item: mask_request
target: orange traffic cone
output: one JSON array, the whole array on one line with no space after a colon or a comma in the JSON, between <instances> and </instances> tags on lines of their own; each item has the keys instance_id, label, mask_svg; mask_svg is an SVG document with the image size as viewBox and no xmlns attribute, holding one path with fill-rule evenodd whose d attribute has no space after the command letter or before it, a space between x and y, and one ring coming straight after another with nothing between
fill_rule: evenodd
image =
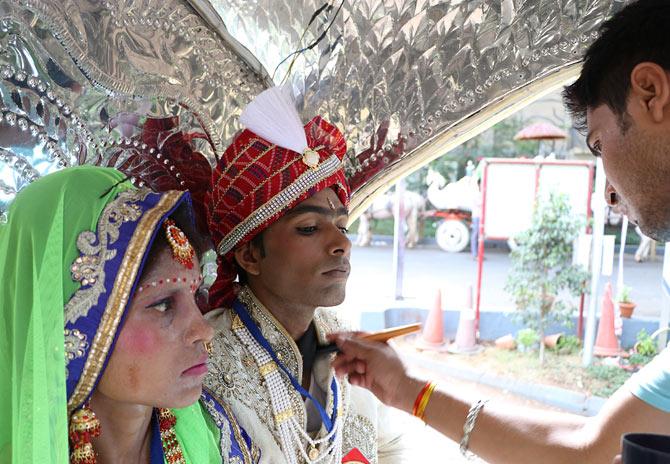
<instances>
[{"instance_id":1,"label":"orange traffic cone","mask_svg":"<svg viewBox=\"0 0 670 464\"><path fill-rule=\"evenodd\" d=\"M466 291L466 303L461 311L459 319L459 324L454 343L449 346L449 351L453 353L466 354L472 354L481 351L483 348L476 343L475 314L472 303L472 286L469 286Z\"/></svg>"},{"instance_id":2,"label":"orange traffic cone","mask_svg":"<svg viewBox=\"0 0 670 464\"><path fill-rule=\"evenodd\" d=\"M444 336L443 316L442 305L442 297L441 290L437 289L436 295L433 307L429 313L427 318L424 324L424 328L421 336L417 340L417 348L424 350L442 351L446 350L447 342Z\"/></svg>"},{"instance_id":3,"label":"orange traffic cone","mask_svg":"<svg viewBox=\"0 0 670 464\"><path fill-rule=\"evenodd\" d=\"M594 348L594 354L598 356L617 356L621 355L621 350L614 331L614 306L612 298L612 288L610 283L607 283L603 293L602 306L596 342Z\"/></svg>"}]
</instances>

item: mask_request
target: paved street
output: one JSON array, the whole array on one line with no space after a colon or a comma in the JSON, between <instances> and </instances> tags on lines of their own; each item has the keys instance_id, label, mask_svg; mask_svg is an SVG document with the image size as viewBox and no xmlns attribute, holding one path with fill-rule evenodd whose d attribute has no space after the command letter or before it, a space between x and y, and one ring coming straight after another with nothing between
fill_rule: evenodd
<instances>
[{"instance_id":1,"label":"paved street","mask_svg":"<svg viewBox=\"0 0 670 464\"><path fill-rule=\"evenodd\" d=\"M442 288L447 306L459 307L465 302L465 289L471 284L474 289L476 282L476 263L468 253L446 253L434 245L423 245L405 252L404 285L404 301L396 302L392 299L393 291L392 246L376 244L370 247L354 247L352 251L352 272L349 280L346 300L342 308L342 315L358 324L360 311L379 311L396 306L430 308L437 288ZM662 255L652 262L636 263L631 254L627 254L624 265L626 284L633 287L632 297L638 305L634 317L657 317L664 300L661 289ZM510 262L506 248L500 247L487 249L485 254L481 311L513 310L513 304L504 288ZM612 283L616 280L617 267L615 263Z\"/></svg>"}]
</instances>

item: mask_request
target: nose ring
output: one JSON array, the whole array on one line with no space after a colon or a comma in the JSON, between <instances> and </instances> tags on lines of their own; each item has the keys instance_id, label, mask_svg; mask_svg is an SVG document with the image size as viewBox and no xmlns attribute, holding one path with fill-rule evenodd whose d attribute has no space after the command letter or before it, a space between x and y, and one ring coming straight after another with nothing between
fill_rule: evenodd
<instances>
[{"instance_id":1,"label":"nose ring","mask_svg":"<svg viewBox=\"0 0 670 464\"><path fill-rule=\"evenodd\" d=\"M206 341L208 342L203 342L205 350L206 350L209 355L213 354L212 353L212 346L211 341Z\"/></svg>"}]
</instances>

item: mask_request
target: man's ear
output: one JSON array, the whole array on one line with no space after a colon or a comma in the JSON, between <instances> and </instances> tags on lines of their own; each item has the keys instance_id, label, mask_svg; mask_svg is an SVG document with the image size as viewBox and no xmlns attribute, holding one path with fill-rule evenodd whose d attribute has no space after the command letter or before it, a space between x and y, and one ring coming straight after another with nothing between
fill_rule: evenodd
<instances>
[{"instance_id":1,"label":"man's ear","mask_svg":"<svg viewBox=\"0 0 670 464\"><path fill-rule=\"evenodd\" d=\"M633 99L633 105L638 105L638 108L649 115L654 122L659 123L663 121L666 113L670 107L670 73L657 64L652 62L643 62L636 65L631 72L631 86L629 99Z\"/></svg>"},{"instance_id":2,"label":"man's ear","mask_svg":"<svg viewBox=\"0 0 670 464\"><path fill-rule=\"evenodd\" d=\"M260 250L251 242L247 242L235 249L234 254L238 265L249 275L260 275L260 262L262 258Z\"/></svg>"}]
</instances>

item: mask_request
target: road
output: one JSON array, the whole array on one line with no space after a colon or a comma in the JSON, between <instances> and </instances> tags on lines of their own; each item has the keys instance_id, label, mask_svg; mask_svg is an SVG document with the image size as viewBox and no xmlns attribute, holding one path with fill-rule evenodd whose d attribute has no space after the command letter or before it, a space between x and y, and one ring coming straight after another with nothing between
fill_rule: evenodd
<instances>
[{"instance_id":1,"label":"road","mask_svg":"<svg viewBox=\"0 0 670 464\"><path fill-rule=\"evenodd\" d=\"M405 250L403 300L400 304L407 307L431 308L437 288L441 288L446 306L460 307L466 299L466 290L471 284L474 289L476 282L476 263L468 253L446 253L434 245L421 245L416 248ZM393 270L392 247L388 245L379 244L369 247L352 247L352 270L347 289L347 297L340 313L356 325L361 311L379 311L399 305L393 298ZM631 255L626 255L624 265L625 283L633 288L632 297L638 305L634 317L658 317L664 301L661 289L662 255L654 261L636 263ZM502 246L486 249L483 274L481 311L513 310L514 306L509 296L504 290L505 281L511 265L507 249ZM615 282L618 267L616 263L611 281Z\"/></svg>"}]
</instances>

